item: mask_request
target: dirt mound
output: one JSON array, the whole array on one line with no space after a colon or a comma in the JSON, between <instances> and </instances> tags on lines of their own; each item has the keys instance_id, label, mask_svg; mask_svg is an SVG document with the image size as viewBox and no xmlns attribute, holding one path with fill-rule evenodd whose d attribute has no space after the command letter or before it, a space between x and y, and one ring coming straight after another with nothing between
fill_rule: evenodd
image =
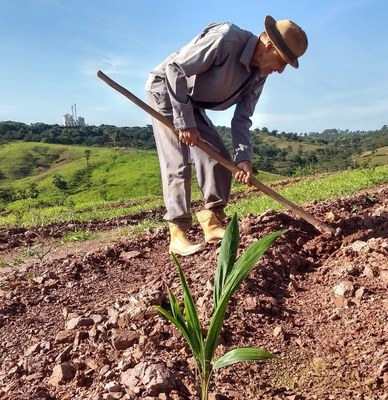
<instances>
[{"instance_id":1,"label":"dirt mound","mask_svg":"<svg viewBox=\"0 0 388 400\"><path fill-rule=\"evenodd\" d=\"M243 363L226 368L215 376L212 388L214 399L371 399L388 399L388 297L388 185L334 201L318 202L305 207L308 212L341 230L337 237L325 236L308 224L287 212L270 212L240 219L240 253L259 237L284 228L289 229L266 253L231 301L222 334L220 352L239 346L263 347L277 355L276 359L262 363ZM167 252L168 233L165 227L154 232L86 248L82 253L68 251L66 255L30 265L25 269L2 275L0 281L0 399L7 399L157 399L197 399L193 360L181 337L168 322L153 311L152 304L167 306L166 287L170 287L180 299L180 291L176 268ZM198 307L201 319L206 327L211 312L213 275L217 261L217 245L208 245L202 253L180 260ZM189 233L194 241L202 240L199 228L196 224ZM9 235L2 235L3 248L10 248L7 243L13 240Z\"/></svg>"}]
</instances>

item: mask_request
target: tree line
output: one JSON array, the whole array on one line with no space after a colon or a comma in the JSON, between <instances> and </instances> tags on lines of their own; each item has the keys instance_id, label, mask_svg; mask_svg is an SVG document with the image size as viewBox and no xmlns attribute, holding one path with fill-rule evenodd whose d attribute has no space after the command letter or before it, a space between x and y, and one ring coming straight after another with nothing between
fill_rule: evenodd
<instances>
[{"instance_id":1,"label":"tree line","mask_svg":"<svg viewBox=\"0 0 388 400\"><path fill-rule=\"evenodd\" d=\"M354 157L366 151L374 152L381 147L388 146L388 126L384 125L380 130L356 131L333 129L327 129L322 132L313 132L301 134L274 130L270 131L265 127L252 130L252 138L254 149L254 155L253 166L255 171L260 170L291 176L301 172L330 172L355 167ZM41 123L27 124L11 121L0 122L0 143L18 140L28 142L35 142L72 145L123 147L130 147L140 149L155 149L155 142L151 124L143 127L118 127L110 125L71 127ZM229 127L219 126L217 129L231 152L233 147ZM280 139L284 144L280 147L264 138L271 137ZM309 145L314 145L314 150L309 150ZM284 143L289 144L285 148Z\"/></svg>"},{"instance_id":2,"label":"tree line","mask_svg":"<svg viewBox=\"0 0 388 400\"><path fill-rule=\"evenodd\" d=\"M124 147L131 147L141 149L155 149L155 143L151 124L144 127L118 127L110 125L71 127L60 126L56 124L52 125L41 123L26 124L12 121L0 122L0 143L4 143L19 140L27 142L35 142L70 145L101 146Z\"/></svg>"}]
</instances>

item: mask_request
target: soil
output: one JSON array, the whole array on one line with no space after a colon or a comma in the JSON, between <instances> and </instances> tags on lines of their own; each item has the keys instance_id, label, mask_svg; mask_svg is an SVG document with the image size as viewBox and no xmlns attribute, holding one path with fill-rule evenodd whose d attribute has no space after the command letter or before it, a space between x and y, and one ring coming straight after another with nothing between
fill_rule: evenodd
<instances>
[{"instance_id":1,"label":"soil","mask_svg":"<svg viewBox=\"0 0 388 400\"><path fill-rule=\"evenodd\" d=\"M136 223L146 217L161 219L164 210L158 209L124 219L91 222L88 226L102 233L98 240L74 243L52 249L47 243L80 226L73 224L52 225L43 229L0 229L1 270L0 275L0 398L5 400L42 399L112 400L117 399L198 399L194 362L182 336L151 307L158 304L168 309L167 286L181 299L181 291L176 267L167 251L169 238L166 226L136 236L113 239L112 232L119 226ZM280 229L288 229L266 252L231 300L221 335L217 356L232 348L251 346L265 348L277 357L264 362L236 364L216 372L211 387L211 399L368 400L388 399L388 184L355 195L306 205L305 210L338 230L336 237L322 233L290 212L269 211L239 219L240 239L239 254L259 238ZM197 305L200 318L205 329L211 316L213 275L217 264L218 244L207 244L204 251L189 257L178 257ZM27 246L44 244L50 249L39 257L21 257L21 250ZM199 224L194 224L188 235L195 243L203 240Z\"/></svg>"}]
</instances>

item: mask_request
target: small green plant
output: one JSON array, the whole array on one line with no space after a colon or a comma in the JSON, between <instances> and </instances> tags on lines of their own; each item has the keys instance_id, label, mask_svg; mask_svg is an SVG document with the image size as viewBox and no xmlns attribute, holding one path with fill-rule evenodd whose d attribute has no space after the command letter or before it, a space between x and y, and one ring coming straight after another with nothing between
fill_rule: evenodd
<instances>
[{"instance_id":1,"label":"small green plant","mask_svg":"<svg viewBox=\"0 0 388 400\"><path fill-rule=\"evenodd\" d=\"M18 266L22 265L24 263L23 259L19 257L15 257L14 259L13 257L12 264L12 265L17 267Z\"/></svg>"},{"instance_id":2,"label":"small green plant","mask_svg":"<svg viewBox=\"0 0 388 400\"><path fill-rule=\"evenodd\" d=\"M25 212L23 211L25 210L17 209L13 212L13 214L15 221L15 225L18 226L23 226L23 221Z\"/></svg>"},{"instance_id":3,"label":"small green plant","mask_svg":"<svg viewBox=\"0 0 388 400\"><path fill-rule=\"evenodd\" d=\"M32 245L33 244L27 245L26 256L33 257L37 257L40 263L42 263L45 257L49 254L55 250L55 248L54 241L50 239L46 239L36 232L35 235L37 239L36 244Z\"/></svg>"},{"instance_id":4,"label":"small green plant","mask_svg":"<svg viewBox=\"0 0 388 400\"><path fill-rule=\"evenodd\" d=\"M31 279L35 278L36 274L34 271L27 271L25 275L27 280L31 280Z\"/></svg>"},{"instance_id":5,"label":"small green plant","mask_svg":"<svg viewBox=\"0 0 388 400\"><path fill-rule=\"evenodd\" d=\"M356 213L359 209L359 206L357 204L353 204L351 207L350 212L352 214Z\"/></svg>"},{"instance_id":6,"label":"small green plant","mask_svg":"<svg viewBox=\"0 0 388 400\"><path fill-rule=\"evenodd\" d=\"M92 232L88 230L77 230L62 238L62 242L64 243L68 243L82 241L86 241L91 239L97 236L97 234Z\"/></svg>"},{"instance_id":7,"label":"small green plant","mask_svg":"<svg viewBox=\"0 0 388 400\"><path fill-rule=\"evenodd\" d=\"M172 313L159 306L153 306L156 310L170 321L181 333L189 346L196 361L198 371L201 396L201 400L207 400L210 381L214 371L238 362L264 360L275 357L265 349L248 347L232 349L216 360L214 360L219 338L226 313L228 303L231 297L251 271L261 256L284 231L279 231L264 237L254 243L237 259L237 255L239 240L239 231L236 213L227 228L222 241L216 269L213 293L213 311L206 337L202 333L202 329L194 301L177 257L173 254L173 258L178 270L183 296L185 318L175 295L168 289L169 300Z\"/></svg>"}]
</instances>

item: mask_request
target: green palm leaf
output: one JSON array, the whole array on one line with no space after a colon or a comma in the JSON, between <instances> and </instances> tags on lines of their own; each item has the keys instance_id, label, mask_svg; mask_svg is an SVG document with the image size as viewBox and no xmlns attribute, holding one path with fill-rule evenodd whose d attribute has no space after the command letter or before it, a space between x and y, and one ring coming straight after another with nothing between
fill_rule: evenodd
<instances>
[{"instance_id":1,"label":"green palm leaf","mask_svg":"<svg viewBox=\"0 0 388 400\"><path fill-rule=\"evenodd\" d=\"M175 262L178 269L179 276L182 288L184 301L185 314L187 322L187 326L188 334L191 339L192 344L194 349L194 355L199 358L203 351L203 339L201 326L199 320L198 315L195 304L186 280L182 269L178 260L173 253L173 258Z\"/></svg>"},{"instance_id":2,"label":"green palm leaf","mask_svg":"<svg viewBox=\"0 0 388 400\"><path fill-rule=\"evenodd\" d=\"M190 346L190 348L192 348L191 344L191 340L189 336L188 335L187 329L184 323L183 324L178 320L171 315L168 311L163 308L159 306L154 306L152 307L172 323L179 330L186 340Z\"/></svg>"},{"instance_id":3,"label":"green palm leaf","mask_svg":"<svg viewBox=\"0 0 388 400\"><path fill-rule=\"evenodd\" d=\"M250 245L250 246L240 257L235 264L227 279L222 291L217 307L214 312L211 319L205 345L205 356L207 360L212 360L213 356L218 344L218 341L225 315L228 302L233 294L253 268L256 263L262 255L276 239L282 235L284 231L278 231L267 236Z\"/></svg>"},{"instance_id":4,"label":"green palm leaf","mask_svg":"<svg viewBox=\"0 0 388 400\"><path fill-rule=\"evenodd\" d=\"M239 241L239 230L238 225L237 216L235 213L226 230L221 244L220 251L218 258L217 268L215 274L214 287L213 296L214 308L216 308L220 297L222 292L223 287L230 272L231 271L236 260Z\"/></svg>"},{"instance_id":5,"label":"green palm leaf","mask_svg":"<svg viewBox=\"0 0 388 400\"><path fill-rule=\"evenodd\" d=\"M275 358L273 354L263 349L259 348L238 348L230 351L226 353L216 361L213 365L214 370L228 366L238 362L249 361L267 360L268 359Z\"/></svg>"}]
</instances>

